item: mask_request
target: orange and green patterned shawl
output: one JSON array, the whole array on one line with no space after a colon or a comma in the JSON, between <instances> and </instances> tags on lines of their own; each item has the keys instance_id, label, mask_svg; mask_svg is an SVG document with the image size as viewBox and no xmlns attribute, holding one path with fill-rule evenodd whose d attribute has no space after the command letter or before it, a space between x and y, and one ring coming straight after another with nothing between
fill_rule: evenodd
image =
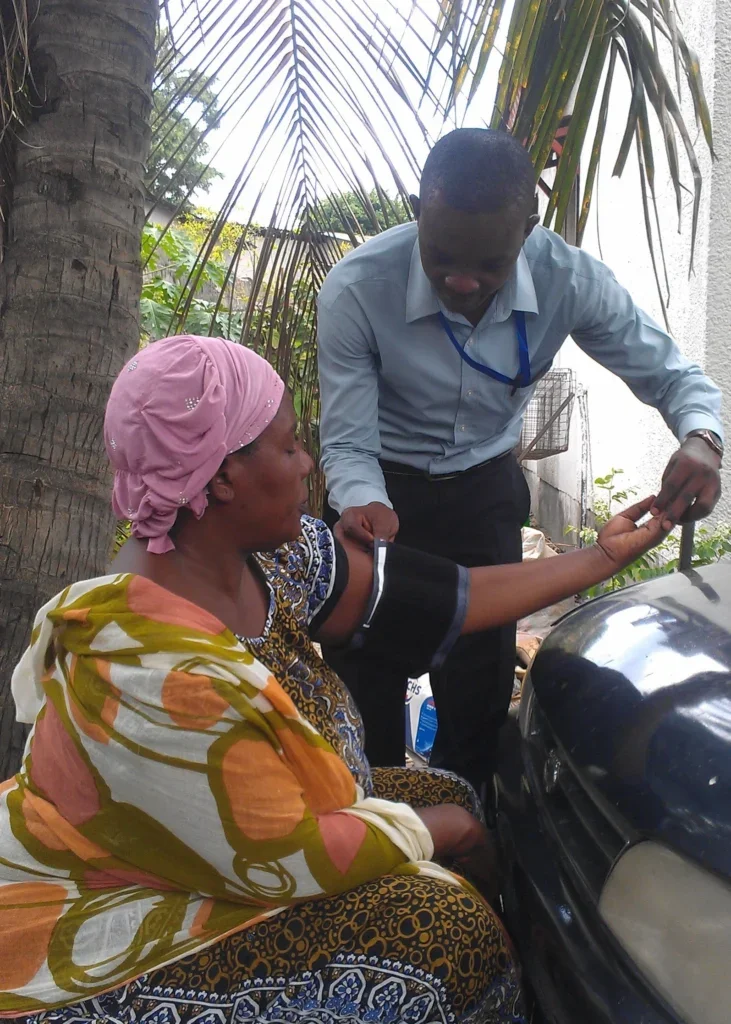
<instances>
[{"instance_id":1,"label":"orange and green patterned shawl","mask_svg":"<svg viewBox=\"0 0 731 1024\"><path fill-rule=\"evenodd\" d=\"M409 807L363 797L343 761L299 712L279 684L214 616L141 577L120 574L75 584L47 604L37 616L30 646L12 677L20 721L34 722L20 774L0 787L0 1015L10 1016L71 1003L106 991L274 914L294 902L343 891L388 872L441 873L429 860L433 851L429 834Z\"/></svg>"}]
</instances>

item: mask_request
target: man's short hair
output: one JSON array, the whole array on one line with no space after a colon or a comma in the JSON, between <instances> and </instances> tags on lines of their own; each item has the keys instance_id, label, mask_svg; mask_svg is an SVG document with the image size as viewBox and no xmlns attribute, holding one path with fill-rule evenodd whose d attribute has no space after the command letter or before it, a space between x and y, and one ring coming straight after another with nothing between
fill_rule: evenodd
<instances>
[{"instance_id":1,"label":"man's short hair","mask_svg":"<svg viewBox=\"0 0 731 1024\"><path fill-rule=\"evenodd\" d=\"M490 129L464 128L455 130L442 137L430 151L423 169L420 188L421 203L427 203L437 195L449 206L462 211L477 213L493 213L511 209L532 212L535 200L536 186L535 172L530 157L522 145L507 132Z\"/></svg>"}]
</instances>

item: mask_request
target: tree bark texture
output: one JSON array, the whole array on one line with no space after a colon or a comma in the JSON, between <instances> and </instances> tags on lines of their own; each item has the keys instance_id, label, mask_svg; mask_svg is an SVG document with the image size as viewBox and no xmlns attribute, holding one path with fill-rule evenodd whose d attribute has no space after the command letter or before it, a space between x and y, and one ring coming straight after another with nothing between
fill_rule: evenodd
<instances>
[{"instance_id":1,"label":"tree bark texture","mask_svg":"<svg viewBox=\"0 0 731 1024\"><path fill-rule=\"evenodd\" d=\"M27 642L37 608L70 583L103 573L113 535L108 466L102 440L103 413L111 382L139 342L140 240L144 216L143 170L148 151L157 0L39 0L30 34L32 116L18 139L4 262L0 267L0 780L17 770L25 731L14 723L9 677Z\"/></svg>"}]
</instances>

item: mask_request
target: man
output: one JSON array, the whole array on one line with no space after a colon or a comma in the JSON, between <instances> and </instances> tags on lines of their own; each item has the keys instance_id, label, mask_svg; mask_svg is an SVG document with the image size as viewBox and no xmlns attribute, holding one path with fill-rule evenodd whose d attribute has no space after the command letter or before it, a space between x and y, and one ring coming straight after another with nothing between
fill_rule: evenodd
<instances>
[{"instance_id":1,"label":"man","mask_svg":"<svg viewBox=\"0 0 731 1024\"><path fill-rule=\"evenodd\" d=\"M637 307L606 266L537 225L534 170L526 151L505 132L462 128L443 137L432 150L423 169L419 198L412 197L417 223L398 226L367 242L343 259L328 275L319 297L319 358L322 404L321 438L330 502L347 534L366 545L379 536L470 565L516 562L521 558L521 527L529 513L529 491L512 452L519 441L523 412L535 387L569 334L586 353L623 379L640 400L657 408L682 443L666 469L653 514L662 513L674 522L699 519L709 514L720 494L719 470L723 451L719 389L683 356L669 336ZM515 627L461 639L431 677L439 725L431 763L460 773L480 788L491 775L498 731L506 714L513 683ZM352 690L365 719L368 754L375 765L403 763L405 673L395 649L387 664L330 651L326 653Z\"/></svg>"}]
</instances>

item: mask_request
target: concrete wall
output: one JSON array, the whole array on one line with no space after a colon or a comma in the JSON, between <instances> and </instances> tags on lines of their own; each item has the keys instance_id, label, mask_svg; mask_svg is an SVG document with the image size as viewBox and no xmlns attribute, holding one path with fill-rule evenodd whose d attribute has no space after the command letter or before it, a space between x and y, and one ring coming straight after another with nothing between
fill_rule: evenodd
<instances>
[{"instance_id":1,"label":"concrete wall","mask_svg":"<svg viewBox=\"0 0 731 1024\"><path fill-rule=\"evenodd\" d=\"M717 134L717 150L725 149L726 160L713 166L699 141L704 186L693 276L689 278L692 197L684 196L681 233L677 229L676 199L667 170L662 141L656 131L654 141L659 203L670 285L669 317L671 329L682 350L731 391L731 373L723 357L731 310L731 231L724 205L731 194L731 10L722 0L687 0L682 4L683 28L690 45L699 53ZM592 476L604 475L614 467L625 470L622 481L643 494L657 490L663 469L677 444L657 412L638 403L623 383L586 357L570 340L561 352L558 364L572 367L588 393ZM595 206L584 240L584 247L607 263L641 306L662 323L662 313L647 245L636 161L631 154L621 180L610 176L626 122L630 90L621 85L610 113ZM538 490L549 489L545 517L549 533L562 532L565 524L556 521L556 510L560 505L568 516L577 517L580 480L579 419L574 420L571 451L528 467L543 483L533 483L538 501L535 510L543 526L544 512ZM684 88L686 120L695 138L694 119L689 96ZM685 164L682 177L691 184L691 173ZM668 52L665 65L672 75L672 60ZM725 518L731 517L731 505L725 504ZM620 83L623 72L618 68L615 82Z\"/></svg>"},{"instance_id":2,"label":"concrete wall","mask_svg":"<svg viewBox=\"0 0 731 1024\"><path fill-rule=\"evenodd\" d=\"M717 0L715 13L716 31L715 70L713 114L716 152L718 159L713 168L710 191L710 246L708 256L708 279L706 313L707 342L706 347L706 365L709 373L724 391L724 424L727 446L731 444L731 321L731 32L731 6L727 0ZM731 523L731 458L728 458L723 476L724 494L715 518Z\"/></svg>"}]
</instances>

